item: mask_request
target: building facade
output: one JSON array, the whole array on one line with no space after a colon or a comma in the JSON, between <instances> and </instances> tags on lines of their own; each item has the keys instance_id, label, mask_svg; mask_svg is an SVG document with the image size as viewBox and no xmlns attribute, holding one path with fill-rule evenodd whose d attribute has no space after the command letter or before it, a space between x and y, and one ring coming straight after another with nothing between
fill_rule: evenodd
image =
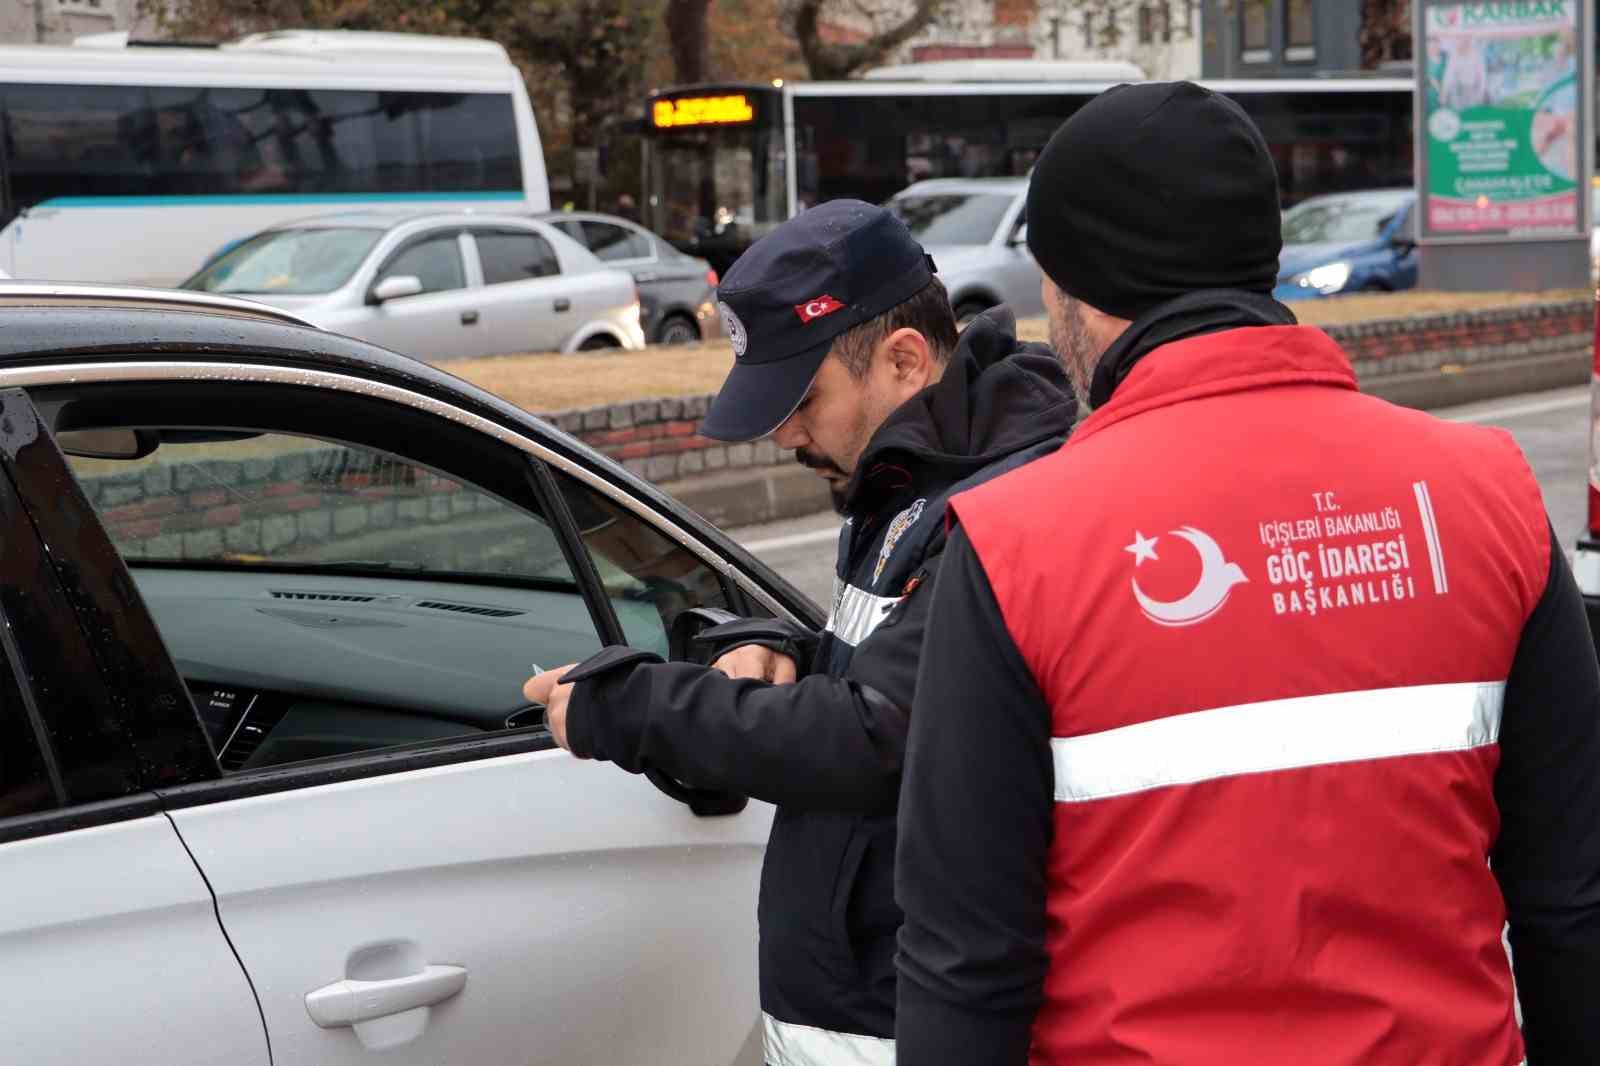
<instances>
[{"instance_id":1,"label":"building facade","mask_svg":"<svg viewBox=\"0 0 1600 1066\"><path fill-rule=\"evenodd\" d=\"M1200 56L1202 76L1212 78L1298 77L1364 72L1360 38L1363 5L1352 0L1204 0L1201 15Z\"/></svg>"},{"instance_id":2,"label":"building facade","mask_svg":"<svg viewBox=\"0 0 1600 1066\"><path fill-rule=\"evenodd\" d=\"M1201 0L950 0L934 25L912 39L887 60L891 63L969 59L1120 60L1136 64L1151 78L1195 78L1200 74ZM823 28L825 40L858 41L866 39L875 27L872 17L860 6L848 9L842 4L831 10ZM878 13L886 23L904 17L905 4L888 4Z\"/></svg>"},{"instance_id":3,"label":"building facade","mask_svg":"<svg viewBox=\"0 0 1600 1066\"><path fill-rule=\"evenodd\" d=\"M25 43L66 44L83 35L130 30L138 15L139 0L0 0L0 43L14 44Z\"/></svg>"}]
</instances>

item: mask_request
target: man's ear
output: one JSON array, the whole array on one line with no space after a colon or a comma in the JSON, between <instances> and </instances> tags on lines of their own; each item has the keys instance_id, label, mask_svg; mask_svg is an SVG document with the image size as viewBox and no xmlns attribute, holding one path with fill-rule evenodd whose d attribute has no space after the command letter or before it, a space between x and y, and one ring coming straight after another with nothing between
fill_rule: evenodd
<instances>
[{"instance_id":1,"label":"man's ear","mask_svg":"<svg viewBox=\"0 0 1600 1066\"><path fill-rule=\"evenodd\" d=\"M921 390L938 379L940 368L926 339L919 331L911 328L902 328L892 332L879 348L879 358L890 373L895 384L903 388L908 396Z\"/></svg>"}]
</instances>

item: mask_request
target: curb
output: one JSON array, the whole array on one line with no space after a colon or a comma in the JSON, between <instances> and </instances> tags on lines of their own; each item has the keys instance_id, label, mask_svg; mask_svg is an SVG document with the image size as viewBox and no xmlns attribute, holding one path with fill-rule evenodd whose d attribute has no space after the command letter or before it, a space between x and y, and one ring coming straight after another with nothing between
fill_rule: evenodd
<instances>
[{"instance_id":1,"label":"curb","mask_svg":"<svg viewBox=\"0 0 1600 1066\"><path fill-rule=\"evenodd\" d=\"M1463 366L1448 365L1436 369L1397 374L1363 375L1358 367L1357 377L1362 391L1400 405L1424 410L1458 405L1523 393L1547 390L1587 383L1593 374L1593 352L1587 349L1583 350Z\"/></svg>"},{"instance_id":2,"label":"curb","mask_svg":"<svg viewBox=\"0 0 1600 1066\"><path fill-rule=\"evenodd\" d=\"M1593 353L1586 347L1577 351L1403 373L1373 373L1356 367L1361 391L1400 405L1425 410L1587 383L1593 372ZM791 464L740 469L664 482L659 487L721 528L753 525L819 513L832 507L826 482L803 467Z\"/></svg>"},{"instance_id":3,"label":"curb","mask_svg":"<svg viewBox=\"0 0 1600 1066\"><path fill-rule=\"evenodd\" d=\"M822 478L796 463L785 465L747 468L665 482L660 488L719 527L730 528L805 516L829 510L832 505L827 483Z\"/></svg>"}]
</instances>

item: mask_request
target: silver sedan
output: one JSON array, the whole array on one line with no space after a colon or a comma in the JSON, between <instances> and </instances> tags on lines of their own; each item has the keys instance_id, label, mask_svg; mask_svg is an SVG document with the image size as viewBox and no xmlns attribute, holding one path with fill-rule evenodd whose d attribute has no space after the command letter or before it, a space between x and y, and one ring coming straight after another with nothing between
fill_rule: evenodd
<instances>
[{"instance_id":1,"label":"silver sedan","mask_svg":"<svg viewBox=\"0 0 1600 1066\"><path fill-rule=\"evenodd\" d=\"M362 339L419 359L431 361L529 351L615 349L640 350L644 345L637 288L629 273L607 269L592 253L552 226L523 217L468 213L426 214L373 211L314 217L262 231L231 247L182 284L184 288L246 297L288 310L325 329Z\"/></svg>"},{"instance_id":2,"label":"silver sedan","mask_svg":"<svg viewBox=\"0 0 1600 1066\"><path fill-rule=\"evenodd\" d=\"M886 207L902 219L933 258L961 323L995 304L1006 304L1020 317L1043 315L1039 268L1027 248L1025 217L1027 178L982 178L978 179L937 179L918 182L896 194Z\"/></svg>"}]
</instances>

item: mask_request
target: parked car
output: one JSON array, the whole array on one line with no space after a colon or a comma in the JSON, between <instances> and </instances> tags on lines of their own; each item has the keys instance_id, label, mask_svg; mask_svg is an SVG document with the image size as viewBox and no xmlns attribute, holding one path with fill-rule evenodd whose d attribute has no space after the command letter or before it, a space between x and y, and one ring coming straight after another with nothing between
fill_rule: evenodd
<instances>
[{"instance_id":1,"label":"parked car","mask_svg":"<svg viewBox=\"0 0 1600 1066\"><path fill-rule=\"evenodd\" d=\"M958 319L962 324L989 307L1004 302L1020 317L1043 315L1041 273L1026 245L1025 217L1027 178L981 178L977 179L934 179L914 183L894 196L885 206L903 220L933 258L949 294Z\"/></svg>"},{"instance_id":2,"label":"parked car","mask_svg":"<svg viewBox=\"0 0 1600 1066\"><path fill-rule=\"evenodd\" d=\"M1290 208L1283 216L1284 247L1280 256L1279 276L1274 295L1282 301L1308 299L1353 292L1387 292L1414 288L1418 277L1413 188L1396 188L1314 196Z\"/></svg>"},{"instance_id":3,"label":"parked car","mask_svg":"<svg viewBox=\"0 0 1600 1066\"><path fill-rule=\"evenodd\" d=\"M586 212L553 212L538 216L586 247L605 265L630 271L637 286L641 305L641 325L648 341L663 344L686 344L721 335L722 329L716 307L717 274L706 260L686 255L664 239L636 223L611 215Z\"/></svg>"},{"instance_id":4,"label":"parked car","mask_svg":"<svg viewBox=\"0 0 1600 1066\"><path fill-rule=\"evenodd\" d=\"M546 423L431 366L298 323L291 314L219 296L15 282L0 287L0 739L1 1025L9 1061L41 1066L139 1061L174 1066L267 1066L289 1066L760 1063L754 903L771 808L726 796L687 806L638 778L560 752L520 689L528 674L621 641L669 653L682 646L688 608L717 607L820 624L818 608L697 516Z\"/></svg>"},{"instance_id":5,"label":"parked car","mask_svg":"<svg viewBox=\"0 0 1600 1066\"><path fill-rule=\"evenodd\" d=\"M632 278L624 271L608 269L586 249L547 223L510 215L365 211L314 217L267 229L222 252L181 285L184 289L241 296L289 310L310 323L427 361L532 351L643 348L638 296Z\"/></svg>"}]
</instances>

